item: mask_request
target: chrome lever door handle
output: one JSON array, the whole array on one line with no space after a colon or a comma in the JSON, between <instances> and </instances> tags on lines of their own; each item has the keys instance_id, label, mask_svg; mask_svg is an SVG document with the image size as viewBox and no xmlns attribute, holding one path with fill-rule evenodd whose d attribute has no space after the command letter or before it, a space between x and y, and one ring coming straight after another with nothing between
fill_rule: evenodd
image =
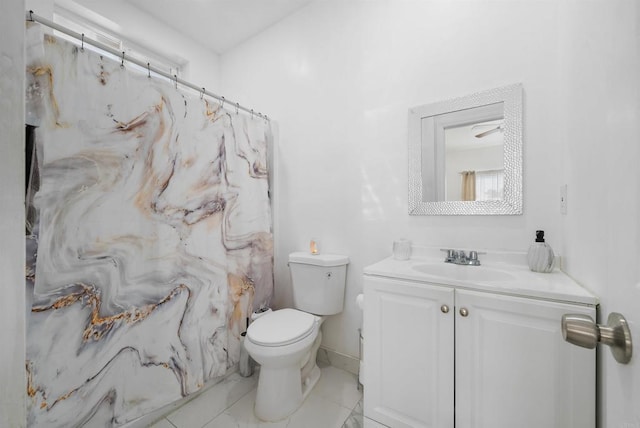
<instances>
[{"instance_id":1,"label":"chrome lever door handle","mask_svg":"<svg viewBox=\"0 0 640 428\"><path fill-rule=\"evenodd\" d=\"M594 348L600 343L610 346L613 356L619 363L626 364L631 360L632 354L632 342L630 330L626 319L620 314L614 312L609 315L607 325L597 325L592 318L586 315L578 314L565 314L562 318L562 332L564 340L575 345L590 349Z\"/></svg>"}]
</instances>

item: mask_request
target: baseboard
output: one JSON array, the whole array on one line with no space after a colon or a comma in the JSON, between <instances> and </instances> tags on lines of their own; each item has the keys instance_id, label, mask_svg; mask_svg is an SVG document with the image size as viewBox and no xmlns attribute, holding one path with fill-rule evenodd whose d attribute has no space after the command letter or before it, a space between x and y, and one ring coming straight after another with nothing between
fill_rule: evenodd
<instances>
[{"instance_id":1,"label":"baseboard","mask_svg":"<svg viewBox=\"0 0 640 428\"><path fill-rule=\"evenodd\" d=\"M317 356L317 361L323 363L342 369L357 376L359 369L359 360L358 358L343 354L331 349L321 346L318 351Z\"/></svg>"}]
</instances>

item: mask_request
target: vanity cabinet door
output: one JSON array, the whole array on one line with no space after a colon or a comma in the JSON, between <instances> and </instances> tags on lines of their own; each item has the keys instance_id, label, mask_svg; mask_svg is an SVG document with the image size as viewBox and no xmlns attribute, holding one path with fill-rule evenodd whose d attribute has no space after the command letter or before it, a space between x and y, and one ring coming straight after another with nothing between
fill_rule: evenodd
<instances>
[{"instance_id":1,"label":"vanity cabinet door","mask_svg":"<svg viewBox=\"0 0 640 428\"><path fill-rule=\"evenodd\" d=\"M454 342L454 292L452 288L428 285L407 281L365 276L364 283L364 350L365 372L364 403L366 416L393 428L403 427L422 428L453 428Z\"/></svg>"},{"instance_id":2,"label":"vanity cabinet door","mask_svg":"<svg viewBox=\"0 0 640 428\"><path fill-rule=\"evenodd\" d=\"M455 346L456 357L455 376L456 428L494 428L498 427L539 428L582 428L595 427L596 390L596 351L571 345L563 340L561 329L561 316L566 313L586 314L596 319L595 308L591 307L463 290L456 290Z\"/></svg>"}]
</instances>

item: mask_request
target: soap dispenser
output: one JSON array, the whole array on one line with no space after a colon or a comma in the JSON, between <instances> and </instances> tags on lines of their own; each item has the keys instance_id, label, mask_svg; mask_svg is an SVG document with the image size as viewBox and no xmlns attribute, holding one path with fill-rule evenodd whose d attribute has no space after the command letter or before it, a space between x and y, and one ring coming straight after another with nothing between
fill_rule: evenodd
<instances>
[{"instance_id":1,"label":"soap dispenser","mask_svg":"<svg viewBox=\"0 0 640 428\"><path fill-rule=\"evenodd\" d=\"M536 272L547 273L553 270L555 258L552 248L545 242L543 230L536 230L536 239L534 243L532 243L528 250L527 259L530 270Z\"/></svg>"}]
</instances>

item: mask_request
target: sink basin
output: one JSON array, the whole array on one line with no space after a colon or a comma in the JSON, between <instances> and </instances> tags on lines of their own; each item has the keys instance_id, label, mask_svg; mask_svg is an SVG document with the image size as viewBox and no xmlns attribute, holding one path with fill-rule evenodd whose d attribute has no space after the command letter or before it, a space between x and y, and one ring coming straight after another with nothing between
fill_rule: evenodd
<instances>
[{"instance_id":1,"label":"sink basin","mask_svg":"<svg viewBox=\"0 0 640 428\"><path fill-rule=\"evenodd\" d=\"M517 277L511 273L506 271L483 266L465 266L446 263L428 263L413 265L412 269L433 277L447 278L452 279L466 281L493 282L514 280Z\"/></svg>"}]
</instances>

